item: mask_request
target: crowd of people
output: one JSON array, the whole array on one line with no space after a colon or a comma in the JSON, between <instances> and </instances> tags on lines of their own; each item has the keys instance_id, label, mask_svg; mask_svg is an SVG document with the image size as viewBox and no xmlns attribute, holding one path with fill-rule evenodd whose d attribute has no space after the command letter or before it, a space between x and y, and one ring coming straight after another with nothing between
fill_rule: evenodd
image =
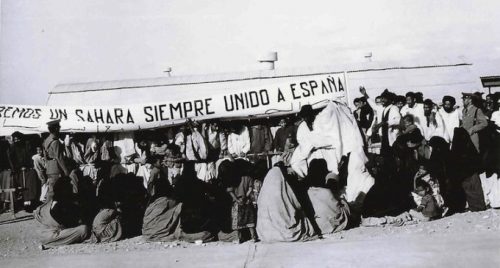
<instances>
[{"instance_id":1,"label":"crowd of people","mask_svg":"<svg viewBox=\"0 0 500 268\"><path fill-rule=\"evenodd\" d=\"M61 133L59 120L48 122L48 132L41 135L27 135L17 132L0 140L0 189L16 188L14 201L32 213L44 230L43 249L90 240L94 242L110 242L141 235L148 241L259 241L305 241L357 226L403 225L432 220L468 210L479 211L491 207L500 207L500 116L498 95L487 95L484 101L480 93L463 93L463 107L458 107L454 97L444 96L440 106L416 91L401 97L387 90L374 99L361 87L361 97L354 100L355 109L351 111L347 106L333 101L324 108L315 110L309 105L302 106L298 114L273 118L234 121L212 120L201 122L188 120L184 125L134 133ZM9 208L8 193L1 193L2 211Z\"/></svg>"}]
</instances>

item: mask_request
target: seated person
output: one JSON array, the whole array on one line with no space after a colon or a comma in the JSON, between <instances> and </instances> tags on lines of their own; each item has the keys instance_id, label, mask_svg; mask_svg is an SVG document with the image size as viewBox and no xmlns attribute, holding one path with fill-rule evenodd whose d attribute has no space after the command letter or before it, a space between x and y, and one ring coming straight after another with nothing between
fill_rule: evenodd
<instances>
[{"instance_id":1,"label":"seated person","mask_svg":"<svg viewBox=\"0 0 500 268\"><path fill-rule=\"evenodd\" d=\"M418 181L421 180L426 183L431 187L431 191L433 196L436 201L438 206L442 208L444 204L444 200L440 193L440 189L439 182L433 178L431 176L428 171L428 160L421 160L419 165L419 169L415 175L414 182L414 190L416 190L416 186ZM421 202L422 197L415 192L412 193L415 203L418 204Z\"/></svg>"},{"instance_id":2,"label":"seated person","mask_svg":"<svg viewBox=\"0 0 500 268\"><path fill-rule=\"evenodd\" d=\"M172 192L172 187L165 176L165 178L158 177L151 180L148 185L149 203L144 214L142 229L142 234L147 241L173 241L178 239L175 232L179 227L182 204L173 199Z\"/></svg>"},{"instance_id":3,"label":"seated person","mask_svg":"<svg viewBox=\"0 0 500 268\"><path fill-rule=\"evenodd\" d=\"M279 242L306 241L316 238L317 236L312 224L298 200L290 185L287 181L288 173L281 161L268 172L264 180L257 202L258 209L257 212L257 224L256 229L260 240L264 242Z\"/></svg>"},{"instance_id":4,"label":"seated person","mask_svg":"<svg viewBox=\"0 0 500 268\"><path fill-rule=\"evenodd\" d=\"M326 188L326 184L324 183L321 185L314 185L309 188L307 192L313 207L315 216L314 217L317 224L322 234L338 232L347 228L350 210L346 200L340 197L341 187L334 186L330 188L336 189L337 193L333 193L331 189ZM339 185L339 177L333 173L329 173L326 177L328 185Z\"/></svg>"},{"instance_id":5,"label":"seated person","mask_svg":"<svg viewBox=\"0 0 500 268\"><path fill-rule=\"evenodd\" d=\"M72 190L72 186L67 177L64 177L57 180L54 186L54 194L53 199L38 207L34 213L34 218L46 228L41 246L42 250L68 244L81 243L89 237L90 233L88 227L82 224L82 220L80 216L80 208L74 203Z\"/></svg>"},{"instance_id":6,"label":"seated person","mask_svg":"<svg viewBox=\"0 0 500 268\"><path fill-rule=\"evenodd\" d=\"M412 209L397 216L387 216L379 218L373 217L366 218L362 218L361 226L367 226L365 227L391 225L389 224L400 226L408 223L412 223L423 222L432 220L436 219L440 217L442 212L432 194L432 190L429 184L422 180L418 180L416 184L416 188L415 192L421 197L421 201L418 205L416 209Z\"/></svg>"},{"instance_id":7,"label":"seated person","mask_svg":"<svg viewBox=\"0 0 500 268\"><path fill-rule=\"evenodd\" d=\"M416 186L415 192L421 197L421 201L416 209L417 210L410 210L409 214L410 214L413 220L422 221L428 221L437 218L441 216L441 210L438 204L433 195L433 193L430 185L424 181L417 181Z\"/></svg>"}]
</instances>

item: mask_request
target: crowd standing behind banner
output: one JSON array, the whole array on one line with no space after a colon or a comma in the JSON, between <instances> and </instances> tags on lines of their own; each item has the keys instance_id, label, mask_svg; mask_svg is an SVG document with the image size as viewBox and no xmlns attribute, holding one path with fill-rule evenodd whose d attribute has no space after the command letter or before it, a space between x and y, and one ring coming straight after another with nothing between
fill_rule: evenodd
<instances>
[{"instance_id":1,"label":"crowd standing behind banner","mask_svg":"<svg viewBox=\"0 0 500 268\"><path fill-rule=\"evenodd\" d=\"M354 100L355 110L351 113L336 117L327 113L342 113L343 105L333 102L320 112L305 104L297 116L291 115L264 120L232 121L210 120L200 122L188 120L185 125L157 130L110 134L60 133L59 120L48 122L49 135L27 135L17 132L0 140L0 179L2 189L17 188L14 202L22 204L26 210L30 210L47 231L42 248L82 242L90 237L95 242L109 242L142 234L149 241L246 241L304 241L357 226L403 225L431 220L467 210L478 211L491 207L500 207L500 116L498 95L487 95L484 101L480 93L463 93L463 108L459 110L453 97L444 96L440 106L416 92L409 92L403 97L386 90L374 99L361 87L361 97ZM353 126L360 137L359 150L344 148L357 145L314 139L331 122L338 129ZM365 194L358 198L346 197L346 186L354 182L347 177L363 170L368 182ZM6 193L1 193L2 210L6 210L10 201Z\"/></svg>"}]
</instances>

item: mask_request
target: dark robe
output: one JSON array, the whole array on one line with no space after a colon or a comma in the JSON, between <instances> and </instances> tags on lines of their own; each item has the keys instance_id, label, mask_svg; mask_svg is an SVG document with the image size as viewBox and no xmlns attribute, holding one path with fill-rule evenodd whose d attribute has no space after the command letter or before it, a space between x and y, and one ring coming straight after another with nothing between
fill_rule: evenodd
<instances>
[{"instance_id":1,"label":"dark robe","mask_svg":"<svg viewBox=\"0 0 500 268\"><path fill-rule=\"evenodd\" d=\"M54 201L49 201L43 204L34 211L34 218L44 226L42 245L46 247L53 247L83 242L83 241L89 237L90 233L87 226L79 224L78 214L78 208L73 204L65 202L58 202L51 208Z\"/></svg>"},{"instance_id":2,"label":"dark robe","mask_svg":"<svg viewBox=\"0 0 500 268\"><path fill-rule=\"evenodd\" d=\"M470 138L469 133L463 128L455 128L451 151L451 162L450 175L451 191L450 195L451 199L450 206L450 210L457 212L464 211L466 200L471 211L478 211L486 209L480 178L479 180L478 172L481 170L481 159L479 154Z\"/></svg>"}]
</instances>

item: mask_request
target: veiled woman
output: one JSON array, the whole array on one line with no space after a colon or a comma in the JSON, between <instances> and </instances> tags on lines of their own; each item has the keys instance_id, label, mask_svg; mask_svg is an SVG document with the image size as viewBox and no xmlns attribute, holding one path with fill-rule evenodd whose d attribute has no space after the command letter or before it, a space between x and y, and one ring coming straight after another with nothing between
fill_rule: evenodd
<instances>
[{"instance_id":1,"label":"veiled woman","mask_svg":"<svg viewBox=\"0 0 500 268\"><path fill-rule=\"evenodd\" d=\"M303 208L287 180L288 175L284 167L273 167L268 173L265 178L257 202L258 209L257 216L257 232L261 241L266 242L280 242L303 241L310 240L316 237L313 225L307 217Z\"/></svg>"}]
</instances>

